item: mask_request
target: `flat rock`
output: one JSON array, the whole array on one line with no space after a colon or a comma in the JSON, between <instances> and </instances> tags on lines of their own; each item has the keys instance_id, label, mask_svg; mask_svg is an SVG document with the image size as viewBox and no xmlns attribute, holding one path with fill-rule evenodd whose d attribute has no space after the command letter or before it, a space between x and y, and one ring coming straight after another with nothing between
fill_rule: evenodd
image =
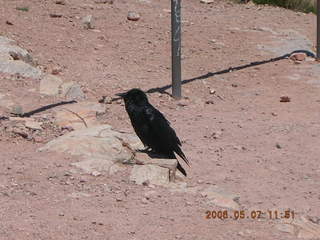
<instances>
[{"instance_id":1,"label":"flat rock","mask_svg":"<svg viewBox=\"0 0 320 240\"><path fill-rule=\"evenodd\" d=\"M169 170L169 179L170 181L174 181L176 177L177 161L176 159L171 159L155 158L151 158L148 154L139 152L136 152L135 155L134 160L135 164L144 165L153 165L161 167L166 168Z\"/></svg>"},{"instance_id":2,"label":"flat rock","mask_svg":"<svg viewBox=\"0 0 320 240\"><path fill-rule=\"evenodd\" d=\"M275 226L279 231L293 234L295 233L295 227L293 225L289 224L276 224Z\"/></svg>"},{"instance_id":3,"label":"flat rock","mask_svg":"<svg viewBox=\"0 0 320 240\"><path fill-rule=\"evenodd\" d=\"M0 36L0 72L11 74L18 74L22 76L36 79L40 78L42 74L41 70L34 67L37 64L33 60L32 56L30 55L28 51L16 45L15 41L5 37Z\"/></svg>"},{"instance_id":4,"label":"flat rock","mask_svg":"<svg viewBox=\"0 0 320 240\"><path fill-rule=\"evenodd\" d=\"M76 83L71 81L72 82L67 82L60 85L60 90L59 94L69 100L81 100L85 99L85 96L79 84Z\"/></svg>"},{"instance_id":5,"label":"flat rock","mask_svg":"<svg viewBox=\"0 0 320 240\"><path fill-rule=\"evenodd\" d=\"M134 165L130 175L130 181L134 182L139 185L147 183L149 184L160 185L168 185L169 183L169 169L168 169L153 165Z\"/></svg>"},{"instance_id":6,"label":"flat rock","mask_svg":"<svg viewBox=\"0 0 320 240\"><path fill-rule=\"evenodd\" d=\"M60 85L62 85L63 81L58 77L54 75L49 74L42 77L42 78L40 82L40 94L48 95L50 96L54 96L59 94Z\"/></svg>"},{"instance_id":7,"label":"flat rock","mask_svg":"<svg viewBox=\"0 0 320 240\"><path fill-rule=\"evenodd\" d=\"M56 120L55 123L61 127L71 127L74 129L81 129L97 125L99 124L96 117L97 115L105 112L105 107L101 104L94 102L81 102L75 104L65 105L61 108L55 109L55 116Z\"/></svg>"},{"instance_id":8,"label":"flat rock","mask_svg":"<svg viewBox=\"0 0 320 240\"><path fill-rule=\"evenodd\" d=\"M35 64L32 57L27 50L24 49L16 45L16 43L14 40L1 36L0 37L0 55L6 55L12 57L7 59L20 60L29 64L35 65Z\"/></svg>"},{"instance_id":9,"label":"flat rock","mask_svg":"<svg viewBox=\"0 0 320 240\"><path fill-rule=\"evenodd\" d=\"M99 176L103 174L100 172L106 172L111 175L115 173L112 169L113 165L117 164L116 163L105 158L89 158L91 159L86 159L86 160L74 163L71 163L71 166L74 166L80 169L84 172L88 174L90 174L94 176Z\"/></svg>"},{"instance_id":10,"label":"flat rock","mask_svg":"<svg viewBox=\"0 0 320 240\"><path fill-rule=\"evenodd\" d=\"M34 67L20 60L3 60L1 61L0 62L0 72L11 74L18 74L24 77L36 79L39 79L42 75L42 74L41 70Z\"/></svg>"},{"instance_id":11,"label":"flat rock","mask_svg":"<svg viewBox=\"0 0 320 240\"><path fill-rule=\"evenodd\" d=\"M25 120L25 126L30 129L37 130L42 130L42 126L41 128L42 123L40 122L38 122L31 118L27 119L29 118L25 118L26 122Z\"/></svg>"},{"instance_id":12,"label":"flat rock","mask_svg":"<svg viewBox=\"0 0 320 240\"><path fill-rule=\"evenodd\" d=\"M74 156L79 156L82 160L79 162L71 164L90 174L95 171L102 172L115 172L121 168L121 163L128 161L133 157L133 153L127 147L123 146L123 142L124 142L133 149L141 148L143 146L139 139L135 135L114 131L110 125L101 125L70 132L51 141L41 148L37 149L40 151L51 151L63 153L67 153Z\"/></svg>"},{"instance_id":13,"label":"flat rock","mask_svg":"<svg viewBox=\"0 0 320 240\"><path fill-rule=\"evenodd\" d=\"M222 189L216 186L211 186L201 192L201 195L209 200L215 205L219 206L220 207L230 208L231 209L238 210L240 207L238 203L235 201L239 198L237 195L229 193Z\"/></svg>"},{"instance_id":14,"label":"flat rock","mask_svg":"<svg viewBox=\"0 0 320 240\"><path fill-rule=\"evenodd\" d=\"M304 216L301 216L297 218L282 220L282 222L274 226L280 231L290 233L298 238L303 239L320 239L320 225L313 222L308 219Z\"/></svg>"}]
</instances>

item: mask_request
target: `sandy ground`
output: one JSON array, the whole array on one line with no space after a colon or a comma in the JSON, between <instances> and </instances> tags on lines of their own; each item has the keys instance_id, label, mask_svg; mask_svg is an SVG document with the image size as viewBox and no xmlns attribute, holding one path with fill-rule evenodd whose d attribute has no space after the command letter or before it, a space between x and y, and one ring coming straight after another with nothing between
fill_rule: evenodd
<instances>
[{"instance_id":1,"label":"sandy ground","mask_svg":"<svg viewBox=\"0 0 320 240\"><path fill-rule=\"evenodd\" d=\"M302 36L315 43L315 16L267 6L237 5L220 0L208 5L195 1L183 1L183 68L183 100L179 102L172 99L169 95L156 92L149 94L150 101L161 110L172 123L183 143L183 149L192 164L187 170L189 175L186 180L190 186L216 185L239 196L239 204L246 212L292 209L297 217L304 216L315 218L320 217L320 169L319 164L320 104L317 63L311 60L297 64L286 58L275 61L267 61L288 52L286 47ZM275 227L281 220L266 218L233 220L206 219L206 210L226 210L207 203L201 195L175 192L159 187L138 186L128 182L125 173L110 177L104 175L97 177L72 172L72 168L69 164L77 160L69 156L50 153L39 153L36 149L44 144L6 136L0 140L0 240L25 239L183 239L187 240L232 239L298 239L294 235L280 231ZM112 4L98 4L88 0L68 0L65 6L57 4L53 1L19 0L12 1L0 0L0 33L17 41L19 45L29 50L43 70L49 73L55 68L61 69L60 77L66 81L75 81L80 84L89 100L98 101L103 96L112 96L116 93L135 87L147 90L164 87L170 83L170 1L116 1ZM2 75L0 93L10 93L14 100L28 110L62 100L54 97L41 97L37 92L39 81L31 79L11 80ZM107 106L108 110L101 122L111 124L117 129L133 132L126 113L122 104L113 103ZM90 14L95 17L95 30L85 30L80 19ZM126 20L128 11L137 11L141 16L141 20L134 22ZM280 101L280 96L289 96L292 101L285 103ZM62 14L60 18L50 18L50 13ZM30 9L26 12L15 9L26 6ZM145 194L152 194L147 202L143 201ZM48 140L59 136L49 132ZM247 65L239 70L221 71ZM261 62L252 67L251 62ZM299 51L300 46L292 46Z\"/></svg>"}]
</instances>

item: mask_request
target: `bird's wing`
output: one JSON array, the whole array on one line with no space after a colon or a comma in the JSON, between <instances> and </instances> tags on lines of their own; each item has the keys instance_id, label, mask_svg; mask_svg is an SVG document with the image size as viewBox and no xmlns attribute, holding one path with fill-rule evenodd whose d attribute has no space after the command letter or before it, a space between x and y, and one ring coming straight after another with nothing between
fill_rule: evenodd
<instances>
[{"instance_id":1,"label":"bird's wing","mask_svg":"<svg viewBox=\"0 0 320 240\"><path fill-rule=\"evenodd\" d=\"M152 106L149 106L145 108L145 114L146 118L153 135L157 138L160 143L165 144L173 151L177 153L188 165L190 163L182 151L180 147L181 146L181 142L177 136L173 128L171 128L169 121L163 116L164 115Z\"/></svg>"},{"instance_id":2,"label":"bird's wing","mask_svg":"<svg viewBox=\"0 0 320 240\"><path fill-rule=\"evenodd\" d=\"M176 135L175 131L171 128L170 123L163 115L161 112L154 108L155 107L150 106L145 108L145 113L147 117L147 120L151 129L155 131L155 135L166 142L171 143L175 143L181 146L181 143L179 139Z\"/></svg>"}]
</instances>

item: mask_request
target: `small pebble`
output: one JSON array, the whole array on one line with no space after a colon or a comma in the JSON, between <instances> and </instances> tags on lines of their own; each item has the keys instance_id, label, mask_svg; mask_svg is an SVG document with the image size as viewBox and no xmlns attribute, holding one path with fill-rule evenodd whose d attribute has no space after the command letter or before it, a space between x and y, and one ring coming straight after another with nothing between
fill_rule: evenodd
<instances>
[{"instance_id":1,"label":"small pebble","mask_svg":"<svg viewBox=\"0 0 320 240\"><path fill-rule=\"evenodd\" d=\"M210 94L215 94L216 90L212 89L210 90Z\"/></svg>"},{"instance_id":2,"label":"small pebble","mask_svg":"<svg viewBox=\"0 0 320 240\"><path fill-rule=\"evenodd\" d=\"M54 13L50 13L50 17L53 18L61 18L62 16L62 14Z\"/></svg>"},{"instance_id":3,"label":"small pebble","mask_svg":"<svg viewBox=\"0 0 320 240\"><path fill-rule=\"evenodd\" d=\"M140 15L138 13L131 11L129 11L127 17L128 20L133 21L138 21L140 19Z\"/></svg>"},{"instance_id":4,"label":"small pebble","mask_svg":"<svg viewBox=\"0 0 320 240\"><path fill-rule=\"evenodd\" d=\"M93 176L97 176L96 177L101 175L102 174L98 171L94 171L90 174Z\"/></svg>"},{"instance_id":5,"label":"small pebble","mask_svg":"<svg viewBox=\"0 0 320 240\"><path fill-rule=\"evenodd\" d=\"M281 96L280 98L280 102L290 102L291 101L290 97L286 96Z\"/></svg>"},{"instance_id":6,"label":"small pebble","mask_svg":"<svg viewBox=\"0 0 320 240\"><path fill-rule=\"evenodd\" d=\"M55 4L64 5L66 4L66 1L64 0L56 0L55 3Z\"/></svg>"},{"instance_id":7,"label":"small pebble","mask_svg":"<svg viewBox=\"0 0 320 240\"><path fill-rule=\"evenodd\" d=\"M85 29L93 29L95 28L94 24L94 20L92 15L88 15L84 17L83 16L82 21L83 25Z\"/></svg>"},{"instance_id":8,"label":"small pebble","mask_svg":"<svg viewBox=\"0 0 320 240\"><path fill-rule=\"evenodd\" d=\"M142 198L141 202L144 204L148 204L148 199L146 198Z\"/></svg>"}]
</instances>

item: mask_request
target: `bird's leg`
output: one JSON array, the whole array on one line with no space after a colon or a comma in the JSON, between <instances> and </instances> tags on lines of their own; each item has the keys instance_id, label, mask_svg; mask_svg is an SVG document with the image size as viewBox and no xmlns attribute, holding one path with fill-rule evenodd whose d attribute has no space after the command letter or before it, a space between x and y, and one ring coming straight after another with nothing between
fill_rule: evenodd
<instances>
[{"instance_id":1,"label":"bird's leg","mask_svg":"<svg viewBox=\"0 0 320 240\"><path fill-rule=\"evenodd\" d=\"M176 170L176 166L174 169L170 168L169 171L169 182L175 182Z\"/></svg>"}]
</instances>

